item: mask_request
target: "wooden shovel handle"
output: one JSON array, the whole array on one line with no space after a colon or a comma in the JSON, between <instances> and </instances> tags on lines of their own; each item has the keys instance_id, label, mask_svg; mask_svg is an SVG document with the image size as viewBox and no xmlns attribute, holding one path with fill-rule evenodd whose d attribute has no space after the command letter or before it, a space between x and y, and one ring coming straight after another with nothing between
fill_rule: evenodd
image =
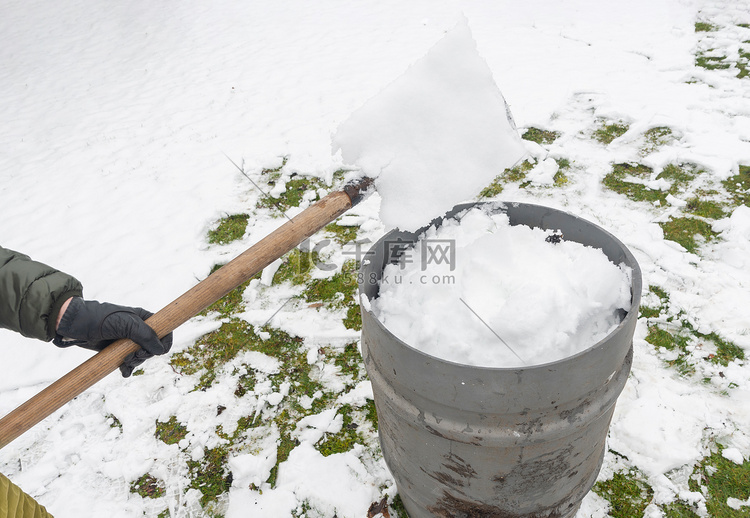
<instances>
[{"instance_id":1,"label":"wooden shovel handle","mask_svg":"<svg viewBox=\"0 0 750 518\"><path fill-rule=\"evenodd\" d=\"M331 193L299 214L176 299L146 321L161 338L226 295L342 214L358 202L370 182L366 180L356 185ZM80 394L120 366L128 355L138 350L139 346L130 340L123 339L115 342L0 419L0 448L4 447L75 397Z\"/></svg>"}]
</instances>

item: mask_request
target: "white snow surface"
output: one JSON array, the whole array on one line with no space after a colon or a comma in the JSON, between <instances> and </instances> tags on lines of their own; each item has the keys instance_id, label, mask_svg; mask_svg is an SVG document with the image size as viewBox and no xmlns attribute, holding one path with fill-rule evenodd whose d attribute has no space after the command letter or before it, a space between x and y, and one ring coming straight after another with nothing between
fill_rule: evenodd
<instances>
[{"instance_id":1,"label":"white snow surface","mask_svg":"<svg viewBox=\"0 0 750 518\"><path fill-rule=\"evenodd\" d=\"M441 216L457 204L473 197L499 174L519 161L526 153L503 98L485 61L479 55L467 21L463 20L400 77L355 112L338 129L333 139L334 150L340 150L344 161L357 166L366 175L373 178L381 199L380 218L387 227L415 231L432 219Z\"/></svg>"},{"instance_id":2,"label":"white snow surface","mask_svg":"<svg viewBox=\"0 0 750 518\"><path fill-rule=\"evenodd\" d=\"M548 242L552 232L520 225L511 225L506 214L487 206L473 208L428 229L398 262L385 266L378 297L371 302L375 316L396 336L411 346L433 356L456 363L486 367L518 367L544 364L571 356L590 348L614 330L621 321L618 310L630 311L632 270L624 265L614 265L600 250L571 241ZM441 245L441 251L430 250Z\"/></svg>"},{"instance_id":3,"label":"white snow surface","mask_svg":"<svg viewBox=\"0 0 750 518\"><path fill-rule=\"evenodd\" d=\"M283 0L278 2L182 1L5 0L0 7L0 150L0 243L77 276L84 283L86 297L158 310L206 276L212 265L232 258L284 222L267 210L252 211L261 194L225 157L233 159L252 179L287 160L282 181L294 172L328 179L346 163L331 150L331 138L344 121L404 73L465 18L481 55L512 111L520 133L532 126L561 133L552 145L522 144L537 163L528 189L509 183L499 198L543 204L573 212L608 229L632 250L643 270L644 286L658 286L669 294L668 314L638 321L632 374L616 406L600 480L622 469L637 468L655 492L645 516L661 516L660 506L681 497L701 504L706 496L690 492L687 481L694 465L721 444L735 460L750 458L750 365L737 359L725 366L704 360L716 351L710 340L690 342L695 374L682 375L668 364L672 351L657 350L645 340L651 325L668 326L683 319L704 335L714 333L750 353L750 208L739 207L712 225L718 236L692 253L665 237L659 223L681 214L682 197L661 207L633 201L601 187L612 163L641 161L659 173L667 163L693 162L705 170L690 189L709 189L750 163L750 80L737 78L738 69L709 70L695 66L696 52L716 49L736 60L742 41L750 40L749 0L638 0L612 3L589 0L515 2ZM219 443L216 426L231 434L240 416L256 415L264 419L289 396L290 387L261 382L242 398L221 378L249 365L259 374L279 372L278 360L258 353L232 359L210 391L193 391L195 379L176 374L165 357L146 362L143 375L124 380L117 373L109 376L0 451L0 470L60 518L156 516L168 509L172 517L203 517L200 490L190 488L183 456L198 458ZM237 475L219 504L225 516L315 516L362 517L375 500L395 494L394 482L377 450L355 449L323 458L312 445L342 424L326 410L293 430L299 444L279 467L276 488L264 483L276 458L280 433L271 419L228 462ZM245 293L245 320L255 325L270 324L301 337L327 391L341 404L361 405L373 396L366 381L351 390L318 351L322 347L342 348L358 335L342 325L340 315L286 302L294 291L253 281ZM90 356L85 350L63 350L1 331L0 416L8 412ZM253 214L244 237L228 246L208 245L205 235L221 216L241 212ZM345 217L360 227L359 238L374 241L383 235L387 224L379 218L380 195L374 194ZM222 322L201 316L177 329L173 351L182 351ZM154 423L177 416L190 432L179 444L168 445L154 437ZM627 122L630 130L607 146L589 138L600 120ZM129 488L145 472L165 482L166 496L144 499ZM642 133L655 126L670 126L675 139L644 156ZM606 517L607 501L592 493L585 498L578 518ZM549 186L556 157L571 160L568 185ZM711 21L717 32L694 32L695 21ZM659 306L658 297L644 291L644 305ZM729 503L736 508L748 503L736 498Z\"/></svg>"}]
</instances>

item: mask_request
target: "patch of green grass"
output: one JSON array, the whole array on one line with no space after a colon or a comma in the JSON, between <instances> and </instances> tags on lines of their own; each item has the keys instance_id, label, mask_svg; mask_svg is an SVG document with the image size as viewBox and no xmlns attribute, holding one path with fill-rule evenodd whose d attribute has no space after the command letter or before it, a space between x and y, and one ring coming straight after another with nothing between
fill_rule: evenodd
<instances>
[{"instance_id":1,"label":"patch of green grass","mask_svg":"<svg viewBox=\"0 0 750 518\"><path fill-rule=\"evenodd\" d=\"M709 515L713 518L731 518L750 517L750 508L744 506L739 510L733 509L727 505L727 499L731 497L744 500L750 497L750 461L746 461L742 464L737 464L721 456L722 447L717 452L702 460L694 471L694 475L690 481L690 490L699 492L703 488L707 489L706 504Z\"/></svg>"},{"instance_id":2,"label":"patch of green grass","mask_svg":"<svg viewBox=\"0 0 750 518\"><path fill-rule=\"evenodd\" d=\"M231 360L241 351L252 350L276 357L283 361L289 361L296 355L301 354L297 351L302 342L301 338L291 336L283 331L273 328L266 329L271 335L266 341L258 335L253 326L243 320L232 318L226 322L217 330L201 337L193 346L172 356L170 362L177 372L184 375L190 375L201 372L201 376L196 386L196 390L205 390L213 384L219 371L224 364Z\"/></svg>"},{"instance_id":3,"label":"patch of green grass","mask_svg":"<svg viewBox=\"0 0 750 518\"><path fill-rule=\"evenodd\" d=\"M647 201L653 203L658 201L660 205L666 203L666 193L662 191L650 189L644 185L639 183L634 183L627 180L628 176L644 179L649 178L653 171L650 167L640 164L621 163L613 165L612 171L604 177L603 184L608 188L613 191L626 196L634 201Z\"/></svg>"},{"instance_id":4,"label":"patch of green grass","mask_svg":"<svg viewBox=\"0 0 750 518\"><path fill-rule=\"evenodd\" d=\"M277 425L280 433L280 437L277 446L277 462L271 470L267 483L275 487L278 475L279 465L288 459L290 453L300 442L296 439L291 437L291 433L294 429L294 419L289 414L289 410L285 410L273 420Z\"/></svg>"},{"instance_id":5,"label":"patch of green grass","mask_svg":"<svg viewBox=\"0 0 750 518\"><path fill-rule=\"evenodd\" d=\"M267 195L260 199L256 206L259 208L275 208L283 212L293 207L299 206L305 194L309 191L316 191L327 186L318 177L303 176L295 173L286 183L284 192L277 197ZM314 198L316 202L320 197L316 194Z\"/></svg>"},{"instance_id":6,"label":"patch of green grass","mask_svg":"<svg viewBox=\"0 0 750 518\"><path fill-rule=\"evenodd\" d=\"M643 516L643 512L653 497L653 490L642 478L636 470L631 470L626 473L618 472L609 480L597 482L593 489L595 493L609 501L611 508L608 514L613 518L633 518Z\"/></svg>"},{"instance_id":7,"label":"patch of green grass","mask_svg":"<svg viewBox=\"0 0 750 518\"><path fill-rule=\"evenodd\" d=\"M678 356L674 359L666 362L668 366L676 368L679 373L683 375L691 375L695 370L694 366L688 362L687 357L689 353L687 349L690 342L690 338L681 334L673 334L657 326L650 326L645 340L657 349L664 348L669 351L678 351Z\"/></svg>"},{"instance_id":8,"label":"patch of green grass","mask_svg":"<svg viewBox=\"0 0 750 518\"><path fill-rule=\"evenodd\" d=\"M203 458L197 461L191 459L187 461L190 481L190 488L197 489L202 493L201 504L205 506L216 499L231 488L232 480L232 475L226 468L229 452L227 446L219 446L212 449L204 448L204 454Z\"/></svg>"},{"instance_id":9,"label":"patch of green grass","mask_svg":"<svg viewBox=\"0 0 750 518\"><path fill-rule=\"evenodd\" d=\"M647 306L641 305L639 309L639 317L644 318L655 318L659 316L660 312L659 308L652 308Z\"/></svg>"},{"instance_id":10,"label":"patch of green grass","mask_svg":"<svg viewBox=\"0 0 750 518\"><path fill-rule=\"evenodd\" d=\"M535 164L536 163L528 160L519 165L512 168L508 169L501 175L506 182L519 182L523 180L526 176L528 172L532 169Z\"/></svg>"},{"instance_id":11,"label":"patch of green grass","mask_svg":"<svg viewBox=\"0 0 750 518\"><path fill-rule=\"evenodd\" d=\"M397 518L410 518L405 508L401 499L400 495L397 494L394 499L390 507L395 511Z\"/></svg>"},{"instance_id":12,"label":"patch of green grass","mask_svg":"<svg viewBox=\"0 0 750 518\"><path fill-rule=\"evenodd\" d=\"M750 166L739 165L739 173L723 181L722 184L729 193L734 204L739 205L744 205L750 207Z\"/></svg>"},{"instance_id":13,"label":"patch of green grass","mask_svg":"<svg viewBox=\"0 0 750 518\"><path fill-rule=\"evenodd\" d=\"M739 70L739 74L735 77L742 79L750 76L750 51L740 48L739 53L739 58L735 65ZM745 41L746 44L750 42Z\"/></svg>"},{"instance_id":14,"label":"patch of green grass","mask_svg":"<svg viewBox=\"0 0 750 518\"><path fill-rule=\"evenodd\" d=\"M657 175L656 179L666 179L671 181L672 185L669 191L670 193L675 194L681 188L686 186L704 171L700 169L694 164L687 163L685 164L669 164L665 166L661 172Z\"/></svg>"},{"instance_id":15,"label":"patch of green grass","mask_svg":"<svg viewBox=\"0 0 750 518\"><path fill-rule=\"evenodd\" d=\"M513 182L521 182L526 176L529 171L534 167L535 163L527 160L516 166L510 169L506 169L503 173L495 178L492 183L481 191L479 195L480 198L486 198L493 197L501 193L505 184Z\"/></svg>"},{"instance_id":16,"label":"patch of green grass","mask_svg":"<svg viewBox=\"0 0 750 518\"><path fill-rule=\"evenodd\" d=\"M137 494L144 498L158 498L165 495L165 488L164 483L147 473L142 476L131 484L130 488L130 492Z\"/></svg>"},{"instance_id":17,"label":"patch of green grass","mask_svg":"<svg viewBox=\"0 0 750 518\"><path fill-rule=\"evenodd\" d=\"M559 132L544 130L538 128L530 127L521 137L526 140L535 142L539 144L552 144L560 136Z\"/></svg>"},{"instance_id":18,"label":"patch of green grass","mask_svg":"<svg viewBox=\"0 0 750 518\"><path fill-rule=\"evenodd\" d=\"M343 321L345 328L357 331L361 331L362 327L361 310L359 304L355 303L354 305L350 305L347 309L347 314Z\"/></svg>"},{"instance_id":19,"label":"patch of green grass","mask_svg":"<svg viewBox=\"0 0 750 518\"><path fill-rule=\"evenodd\" d=\"M697 253L700 246L701 242L713 240L717 235L712 229L710 224L702 220L690 217L671 217L668 221L659 223L664 233L664 238L676 242L685 248L688 252Z\"/></svg>"},{"instance_id":20,"label":"patch of green grass","mask_svg":"<svg viewBox=\"0 0 750 518\"><path fill-rule=\"evenodd\" d=\"M708 355L706 359L712 363L725 366L735 360L745 360L744 350L735 344L724 339L714 332L707 334L699 332L689 321L683 319L679 321L680 329L674 332L669 332L656 325L649 326L645 340L656 348L664 348L669 351L678 351L678 358L666 362L670 366L675 367L680 373L685 375L692 374L695 370L694 365L690 364L687 358L689 354L688 346L694 343L701 347L706 341L716 346L716 352ZM663 303L656 316L666 309L666 299L662 299ZM666 320L675 322L671 317Z\"/></svg>"},{"instance_id":21,"label":"patch of green grass","mask_svg":"<svg viewBox=\"0 0 750 518\"><path fill-rule=\"evenodd\" d=\"M324 228L326 232L333 235L335 241L342 245L343 245L356 240L359 227L357 226L343 226L335 223L331 223Z\"/></svg>"},{"instance_id":22,"label":"patch of green grass","mask_svg":"<svg viewBox=\"0 0 750 518\"><path fill-rule=\"evenodd\" d=\"M707 335L698 335L704 339L713 342L717 349L717 353L710 359L714 362L726 366L732 361L737 360L745 360L745 355L744 350L740 347L733 343L723 339L715 333L711 333Z\"/></svg>"},{"instance_id":23,"label":"patch of green grass","mask_svg":"<svg viewBox=\"0 0 750 518\"><path fill-rule=\"evenodd\" d=\"M218 312L222 318L228 317L233 314L244 310L243 297L244 292L251 280L260 278L261 273L259 272L248 281L233 290L223 298L212 304L199 315L205 316L212 312ZM210 274L212 274L221 268L224 265L218 264L212 268Z\"/></svg>"},{"instance_id":24,"label":"patch of green grass","mask_svg":"<svg viewBox=\"0 0 750 518\"><path fill-rule=\"evenodd\" d=\"M660 300L659 308L654 308L643 305L640 306L640 316L646 318L655 318L657 317L668 309L669 297L668 293L660 287L653 285L649 285L649 291L656 295Z\"/></svg>"},{"instance_id":25,"label":"patch of green grass","mask_svg":"<svg viewBox=\"0 0 750 518\"><path fill-rule=\"evenodd\" d=\"M304 284L310 279L312 270L320 260L318 252L314 251L304 251L297 248L288 253L283 262L273 277L272 284L278 284L288 281L296 285Z\"/></svg>"},{"instance_id":26,"label":"patch of green grass","mask_svg":"<svg viewBox=\"0 0 750 518\"><path fill-rule=\"evenodd\" d=\"M118 428L121 432L123 427L123 425L122 424L117 417L112 414L107 414L106 418L107 418L110 428Z\"/></svg>"},{"instance_id":27,"label":"patch of green grass","mask_svg":"<svg viewBox=\"0 0 750 518\"><path fill-rule=\"evenodd\" d=\"M569 180L565 172L570 169L571 165L569 160L566 158L557 158L555 160L558 166L558 170L555 174L553 180L555 186L562 186L568 183Z\"/></svg>"},{"instance_id":28,"label":"patch of green grass","mask_svg":"<svg viewBox=\"0 0 750 518\"><path fill-rule=\"evenodd\" d=\"M696 55L695 62L695 66L709 70L721 70L731 68L731 63L725 61L728 56L722 55L713 55L709 53L713 51L704 52L700 50Z\"/></svg>"},{"instance_id":29,"label":"patch of green grass","mask_svg":"<svg viewBox=\"0 0 750 518\"><path fill-rule=\"evenodd\" d=\"M275 185L275 183L281 176L281 172L286 165L288 161L288 156L284 156L280 165L274 168L265 168L261 170L261 174L265 177L267 184L271 186Z\"/></svg>"},{"instance_id":30,"label":"patch of green grass","mask_svg":"<svg viewBox=\"0 0 750 518\"><path fill-rule=\"evenodd\" d=\"M304 501L295 509L291 510L291 518L306 518L311 515L307 514L314 508L310 505L308 501Z\"/></svg>"},{"instance_id":31,"label":"patch of green grass","mask_svg":"<svg viewBox=\"0 0 750 518\"><path fill-rule=\"evenodd\" d=\"M607 145L617 138L625 134L630 126L622 122L607 123L606 121L602 121L597 129L593 132L592 137L601 143Z\"/></svg>"},{"instance_id":32,"label":"patch of green grass","mask_svg":"<svg viewBox=\"0 0 750 518\"><path fill-rule=\"evenodd\" d=\"M660 126L651 128L644 133L645 145L642 151L645 154L654 152L655 150L673 140L672 132L671 128L664 126Z\"/></svg>"},{"instance_id":33,"label":"patch of green grass","mask_svg":"<svg viewBox=\"0 0 750 518\"><path fill-rule=\"evenodd\" d=\"M666 506L662 506L661 508L665 518L694 518L699 516L694 510L692 506L680 501L675 501Z\"/></svg>"},{"instance_id":34,"label":"patch of green grass","mask_svg":"<svg viewBox=\"0 0 750 518\"><path fill-rule=\"evenodd\" d=\"M308 283L307 288L304 293L305 299L309 302L321 302L328 308L335 309L348 308L358 304L355 296L358 286L357 279L358 265L356 260L348 260L342 266L341 270L329 278L319 279L314 279Z\"/></svg>"},{"instance_id":35,"label":"patch of green grass","mask_svg":"<svg viewBox=\"0 0 750 518\"><path fill-rule=\"evenodd\" d=\"M238 376L237 379L237 387L235 390L234 395L239 398L244 396L245 394L254 390L257 381L254 373L251 371Z\"/></svg>"},{"instance_id":36,"label":"patch of green grass","mask_svg":"<svg viewBox=\"0 0 750 518\"><path fill-rule=\"evenodd\" d=\"M685 209L685 211L697 216L710 219L721 219L727 215L721 205L718 202L710 200L702 200L697 196L688 200Z\"/></svg>"},{"instance_id":37,"label":"patch of green grass","mask_svg":"<svg viewBox=\"0 0 750 518\"><path fill-rule=\"evenodd\" d=\"M707 22L697 21L695 24L695 32L713 32L718 30L718 26Z\"/></svg>"},{"instance_id":38,"label":"patch of green grass","mask_svg":"<svg viewBox=\"0 0 750 518\"><path fill-rule=\"evenodd\" d=\"M648 289L658 296L662 303L662 304L666 304L669 300L669 295L666 291L659 287L654 285L650 285Z\"/></svg>"},{"instance_id":39,"label":"patch of green grass","mask_svg":"<svg viewBox=\"0 0 750 518\"><path fill-rule=\"evenodd\" d=\"M239 239L243 237L247 227L249 215L245 214L234 214L221 219L216 229L208 231L208 242L211 244L226 244Z\"/></svg>"},{"instance_id":40,"label":"patch of green grass","mask_svg":"<svg viewBox=\"0 0 750 518\"><path fill-rule=\"evenodd\" d=\"M156 421L155 437L165 443L169 445L178 443L186 437L188 432L187 427L177 420L176 416L171 416L167 422Z\"/></svg>"},{"instance_id":41,"label":"patch of green grass","mask_svg":"<svg viewBox=\"0 0 750 518\"><path fill-rule=\"evenodd\" d=\"M353 342L346 345L343 352L337 355L334 363L340 368L342 375L350 375L355 380L360 379L362 359L357 342Z\"/></svg>"},{"instance_id":42,"label":"patch of green grass","mask_svg":"<svg viewBox=\"0 0 750 518\"><path fill-rule=\"evenodd\" d=\"M346 309L346 316L343 321L346 328L354 330L361 330L361 312L356 295L358 287L357 276L359 266L356 260L349 260L343 264L341 270L331 277L322 279L314 279L308 283L304 295L307 302L314 303L318 302L330 310Z\"/></svg>"},{"instance_id":43,"label":"patch of green grass","mask_svg":"<svg viewBox=\"0 0 750 518\"><path fill-rule=\"evenodd\" d=\"M337 453L343 453L349 451L358 443L364 443L362 436L356 431L359 426L352 418L353 409L350 405L346 404L339 409L338 413L342 415L343 421L341 430L335 434L328 434L318 443L317 448L323 456L328 456Z\"/></svg>"},{"instance_id":44,"label":"patch of green grass","mask_svg":"<svg viewBox=\"0 0 750 518\"><path fill-rule=\"evenodd\" d=\"M376 431L378 428L377 410L375 405L374 400L368 400L364 407L365 413L365 417L370 424L371 424Z\"/></svg>"}]
</instances>

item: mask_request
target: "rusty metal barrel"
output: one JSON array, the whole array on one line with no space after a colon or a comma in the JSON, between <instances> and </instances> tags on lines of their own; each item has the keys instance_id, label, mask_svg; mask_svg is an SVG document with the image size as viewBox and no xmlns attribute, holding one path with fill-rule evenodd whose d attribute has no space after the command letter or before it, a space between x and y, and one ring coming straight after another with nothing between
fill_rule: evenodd
<instances>
[{"instance_id":1,"label":"rusty metal barrel","mask_svg":"<svg viewBox=\"0 0 750 518\"><path fill-rule=\"evenodd\" d=\"M609 425L619 396L630 372L633 352L632 344L642 287L640 268L631 252L609 232L574 215L547 207L522 203L494 204L494 209L507 213L511 224L557 230L567 240L598 248L615 264L624 263L632 269L632 306L613 332L584 351L555 362L519 368L485 368L454 363L427 354L398 339L379 321L366 304L362 304L362 354L372 386L377 411L381 449L410 518L444 517L449 518L574 518L584 496L592 488L601 467ZM375 244L360 270L360 292L372 302L378 295L380 278L387 263L399 260L389 242L416 243L420 232L392 231ZM477 204L464 204L456 207L444 217L448 219ZM439 225L443 218L431 222Z\"/></svg>"}]
</instances>

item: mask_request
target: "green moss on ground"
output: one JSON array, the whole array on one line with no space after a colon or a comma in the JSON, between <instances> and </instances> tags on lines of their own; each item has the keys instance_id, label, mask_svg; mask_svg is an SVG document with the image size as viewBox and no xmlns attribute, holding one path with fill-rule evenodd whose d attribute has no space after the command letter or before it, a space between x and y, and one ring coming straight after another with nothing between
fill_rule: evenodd
<instances>
[{"instance_id":1,"label":"green moss on ground","mask_svg":"<svg viewBox=\"0 0 750 518\"><path fill-rule=\"evenodd\" d=\"M303 198L308 191L316 191L319 189L327 187L325 183L316 177L305 176L294 173L290 179L285 183L285 191L276 197L269 195L263 196L257 203L258 208L278 209L279 211L284 212L290 208L299 206ZM314 199L316 202L319 198L316 192Z\"/></svg>"},{"instance_id":2,"label":"green moss on ground","mask_svg":"<svg viewBox=\"0 0 750 518\"><path fill-rule=\"evenodd\" d=\"M307 287L303 293L306 301L310 303L320 303L328 309L333 310L346 309L347 313L343 322L348 329L361 330L361 315L358 301L356 295L358 287L357 276L359 266L356 260L349 260L342 265L341 270L329 278L313 279L307 283Z\"/></svg>"},{"instance_id":3,"label":"green moss on ground","mask_svg":"<svg viewBox=\"0 0 750 518\"><path fill-rule=\"evenodd\" d=\"M347 306L356 293L358 285L356 276L358 271L358 266L356 260L350 260L345 262L340 271L339 271L329 278L319 279L314 279L309 282L304 293L305 299L309 302L322 302L327 306L331 308L342 308Z\"/></svg>"},{"instance_id":4,"label":"green moss on ground","mask_svg":"<svg viewBox=\"0 0 750 518\"><path fill-rule=\"evenodd\" d=\"M304 251L296 248L286 255L281 265L273 277L272 284L277 284L285 282L290 282L296 285L302 285L309 281L312 271L319 262L320 258L318 252L314 251Z\"/></svg>"},{"instance_id":5,"label":"green moss on ground","mask_svg":"<svg viewBox=\"0 0 750 518\"><path fill-rule=\"evenodd\" d=\"M609 480L597 482L593 489L595 493L609 501L611 507L609 513L612 518L633 518L643 516L643 512L653 497L653 490L643 479L639 472L631 470L625 473L618 472Z\"/></svg>"},{"instance_id":6,"label":"green moss on ground","mask_svg":"<svg viewBox=\"0 0 750 518\"><path fill-rule=\"evenodd\" d=\"M130 488L130 492L137 494L144 498L159 498L165 495L165 484L148 473L142 476L131 484Z\"/></svg>"},{"instance_id":7,"label":"green moss on ground","mask_svg":"<svg viewBox=\"0 0 750 518\"><path fill-rule=\"evenodd\" d=\"M187 461L190 481L189 487L198 490L202 493L201 504L205 506L214 501L221 495L226 492L231 488L232 480L232 475L227 466L229 452L227 446L220 446L210 449L204 447L204 454L202 459L196 461L191 459Z\"/></svg>"},{"instance_id":8,"label":"green moss on ground","mask_svg":"<svg viewBox=\"0 0 750 518\"><path fill-rule=\"evenodd\" d=\"M400 495L396 495L391 505L391 509L392 508L396 514L397 518L410 518L405 508L401 499Z\"/></svg>"},{"instance_id":9,"label":"green moss on ground","mask_svg":"<svg viewBox=\"0 0 750 518\"><path fill-rule=\"evenodd\" d=\"M334 240L341 245L343 245L356 240L359 227L357 226L343 226L335 223L331 223L325 227L325 231L329 234L333 236Z\"/></svg>"},{"instance_id":10,"label":"green moss on ground","mask_svg":"<svg viewBox=\"0 0 750 518\"><path fill-rule=\"evenodd\" d=\"M713 32L718 30L718 26L707 22L699 21L695 21L695 32Z\"/></svg>"},{"instance_id":11,"label":"green moss on ground","mask_svg":"<svg viewBox=\"0 0 750 518\"><path fill-rule=\"evenodd\" d=\"M514 183L523 181L527 174L534 166L535 162L528 160L510 169L506 169L503 173L495 178L492 183L481 191L478 198L488 198L496 196L503 191L503 186L509 183Z\"/></svg>"},{"instance_id":12,"label":"green moss on ground","mask_svg":"<svg viewBox=\"0 0 750 518\"><path fill-rule=\"evenodd\" d=\"M234 214L221 219L215 229L209 230L207 239L210 244L226 244L242 238L246 230L249 218L248 214Z\"/></svg>"},{"instance_id":13,"label":"green moss on ground","mask_svg":"<svg viewBox=\"0 0 750 518\"><path fill-rule=\"evenodd\" d=\"M232 314L244 311L243 294L252 279L260 279L261 273L259 272L248 281L233 290L223 298L212 304L205 310L199 314L205 316L212 312L218 312L221 318L229 317ZM224 265L218 264L211 269L211 275Z\"/></svg>"},{"instance_id":14,"label":"green moss on ground","mask_svg":"<svg viewBox=\"0 0 750 518\"><path fill-rule=\"evenodd\" d=\"M337 453L343 453L351 450L355 444L363 444L367 441L357 431L360 425L354 420L353 413L353 406L346 404L339 409L338 414L342 415L343 422L341 430L335 434L328 434L318 443L316 447L324 457Z\"/></svg>"},{"instance_id":15,"label":"green moss on ground","mask_svg":"<svg viewBox=\"0 0 750 518\"><path fill-rule=\"evenodd\" d=\"M696 55L695 62L695 66L709 70L722 70L729 69L732 65L731 63L726 61L727 57L726 55L716 55L714 51L708 50L710 51L699 51Z\"/></svg>"},{"instance_id":16,"label":"green moss on ground","mask_svg":"<svg viewBox=\"0 0 750 518\"><path fill-rule=\"evenodd\" d=\"M351 376L355 380L361 379L363 374L362 364L362 359L357 342L353 342L346 345L342 353L338 354L333 363L338 366L342 374Z\"/></svg>"},{"instance_id":17,"label":"green moss on ground","mask_svg":"<svg viewBox=\"0 0 750 518\"><path fill-rule=\"evenodd\" d=\"M155 437L163 442L167 444L176 444L186 437L188 432L186 426L179 422L175 416L171 416L167 422L156 421Z\"/></svg>"},{"instance_id":18,"label":"green moss on ground","mask_svg":"<svg viewBox=\"0 0 750 518\"><path fill-rule=\"evenodd\" d=\"M630 126L622 122L611 122L601 121L598 128L593 132L592 137L601 143L607 145L617 138L625 134Z\"/></svg>"},{"instance_id":19,"label":"green moss on ground","mask_svg":"<svg viewBox=\"0 0 750 518\"><path fill-rule=\"evenodd\" d=\"M108 414L107 413L106 418L111 429L112 428L116 428L122 431L123 426L119 419L115 416L112 414Z\"/></svg>"},{"instance_id":20,"label":"green moss on ground","mask_svg":"<svg viewBox=\"0 0 750 518\"><path fill-rule=\"evenodd\" d=\"M265 168L261 170L261 174L264 178L267 184L273 187L280 177L283 169L286 165L288 161L288 156L284 156L280 165L274 168Z\"/></svg>"},{"instance_id":21,"label":"green moss on ground","mask_svg":"<svg viewBox=\"0 0 750 518\"><path fill-rule=\"evenodd\" d=\"M368 400L364 408L365 412L365 416L367 420L372 426L376 431L378 428L377 410L375 405L374 400Z\"/></svg>"},{"instance_id":22,"label":"green moss on ground","mask_svg":"<svg viewBox=\"0 0 750 518\"><path fill-rule=\"evenodd\" d=\"M271 470L269 477L266 482L275 488L278 476L279 465L288 459L289 455L294 448L299 445L299 441L291 436L291 433L294 429L294 417L289 415L290 411L286 409L274 419L280 433L280 437L277 443L277 462Z\"/></svg>"},{"instance_id":23,"label":"green moss on ground","mask_svg":"<svg viewBox=\"0 0 750 518\"><path fill-rule=\"evenodd\" d=\"M555 186L561 186L565 185L569 183L569 179L566 173L570 170L571 166L570 161L566 158L556 158L555 160L558 166L558 170L555 174L553 179Z\"/></svg>"},{"instance_id":24,"label":"green moss on ground","mask_svg":"<svg viewBox=\"0 0 750 518\"><path fill-rule=\"evenodd\" d=\"M527 129L521 137L526 140L535 142L539 144L551 144L561 135L557 132L553 131L544 130L537 128L532 127Z\"/></svg>"},{"instance_id":25,"label":"green moss on ground","mask_svg":"<svg viewBox=\"0 0 750 518\"><path fill-rule=\"evenodd\" d=\"M750 166L741 165L739 168L739 173L723 181L722 182L723 187L727 190L735 206L744 205L750 207Z\"/></svg>"},{"instance_id":26,"label":"green moss on ground","mask_svg":"<svg viewBox=\"0 0 750 518\"><path fill-rule=\"evenodd\" d=\"M693 507L681 501L677 501L661 507L663 513L665 518L694 518L700 516L695 511Z\"/></svg>"},{"instance_id":27,"label":"green moss on ground","mask_svg":"<svg viewBox=\"0 0 750 518\"><path fill-rule=\"evenodd\" d=\"M212 385L224 364L233 359L239 352L252 350L276 357L285 362L295 360L294 355L301 355L298 348L302 342L301 338L291 336L283 331L273 328L265 328L270 335L269 339L264 339L258 335L254 327L245 321L232 317L217 330L202 337L192 347L171 356L170 362L174 369L181 374L190 375L201 373L200 378L196 385L196 390L205 390Z\"/></svg>"}]
</instances>

